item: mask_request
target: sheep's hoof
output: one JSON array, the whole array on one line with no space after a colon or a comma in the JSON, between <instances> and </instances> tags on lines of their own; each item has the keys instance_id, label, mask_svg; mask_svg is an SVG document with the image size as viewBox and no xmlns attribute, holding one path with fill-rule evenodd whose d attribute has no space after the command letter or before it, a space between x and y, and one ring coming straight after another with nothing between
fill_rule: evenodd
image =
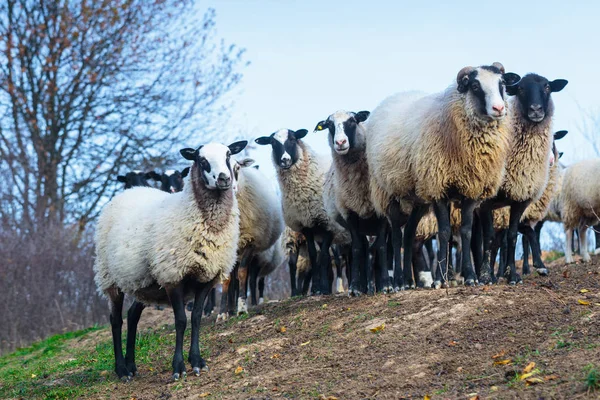
<instances>
[{"instance_id":1,"label":"sheep's hoof","mask_svg":"<svg viewBox=\"0 0 600 400\"><path fill-rule=\"evenodd\" d=\"M336 292L339 293L343 293L344 291L343 281L342 278L338 277L337 279L336 277Z\"/></svg>"},{"instance_id":2,"label":"sheep's hoof","mask_svg":"<svg viewBox=\"0 0 600 400\"><path fill-rule=\"evenodd\" d=\"M475 286L475 280L472 278L468 278L467 280L466 278L464 285L470 287Z\"/></svg>"},{"instance_id":3,"label":"sheep's hoof","mask_svg":"<svg viewBox=\"0 0 600 400\"><path fill-rule=\"evenodd\" d=\"M355 288L349 288L348 292L348 296L351 297L360 297L362 293L361 292L361 291Z\"/></svg>"},{"instance_id":4,"label":"sheep's hoof","mask_svg":"<svg viewBox=\"0 0 600 400\"><path fill-rule=\"evenodd\" d=\"M426 288L431 287L432 283L433 283L433 279L431 271L420 271L419 274L419 287L424 287Z\"/></svg>"},{"instance_id":5,"label":"sheep's hoof","mask_svg":"<svg viewBox=\"0 0 600 400\"><path fill-rule=\"evenodd\" d=\"M381 292L385 294L389 294L394 293L394 288L390 285L386 286L384 286L381 291Z\"/></svg>"},{"instance_id":6,"label":"sheep's hoof","mask_svg":"<svg viewBox=\"0 0 600 400\"><path fill-rule=\"evenodd\" d=\"M487 272L483 272L480 274L479 283L482 285L487 285L491 284L492 280L491 275L490 273L486 271Z\"/></svg>"},{"instance_id":7,"label":"sheep's hoof","mask_svg":"<svg viewBox=\"0 0 600 400\"><path fill-rule=\"evenodd\" d=\"M442 282L437 280L435 282L434 280L433 287L435 289L441 289L442 285Z\"/></svg>"},{"instance_id":8,"label":"sheep's hoof","mask_svg":"<svg viewBox=\"0 0 600 400\"><path fill-rule=\"evenodd\" d=\"M209 371L209 367L206 365L205 364L202 368L198 367L194 367L193 370L193 374L194 372L195 376L200 376L201 372L207 372Z\"/></svg>"},{"instance_id":9,"label":"sheep's hoof","mask_svg":"<svg viewBox=\"0 0 600 400\"><path fill-rule=\"evenodd\" d=\"M454 279L450 281L450 287L458 287L458 281L455 279Z\"/></svg>"},{"instance_id":10,"label":"sheep's hoof","mask_svg":"<svg viewBox=\"0 0 600 400\"><path fill-rule=\"evenodd\" d=\"M517 284L522 284L523 282L521 278L518 274L514 274L516 275L514 277L510 279L509 284L513 286Z\"/></svg>"},{"instance_id":11,"label":"sheep's hoof","mask_svg":"<svg viewBox=\"0 0 600 400\"><path fill-rule=\"evenodd\" d=\"M242 298L238 298L238 302L237 315L241 315L246 314L248 313L248 309L247 307L246 300Z\"/></svg>"},{"instance_id":12,"label":"sheep's hoof","mask_svg":"<svg viewBox=\"0 0 600 400\"><path fill-rule=\"evenodd\" d=\"M132 381L133 377L130 375L126 375L128 376L124 376L120 377L120 379L123 383L127 383L131 381Z\"/></svg>"},{"instance_id":13,"label":"sheep's hoof","mask_svg":"<svg viewBox=\"0 0 600 400\"><path fill-rule=\"evenodd\" d=\"M548 276L549 273L547 268L536 268L536 272L541 276Z\"/></svg>"},{"instance_id":14,"label":"sheep's hoof","mask_svg":"<svg viewBox=\"0 0 600 400\"><path fill-rule=\"evenodd\" d=\"M226 312L224 313L219 313L217 316L216 321L217 323L221 322L225 322L228 318L228 313Z\"/></svg>"}]
</instances>

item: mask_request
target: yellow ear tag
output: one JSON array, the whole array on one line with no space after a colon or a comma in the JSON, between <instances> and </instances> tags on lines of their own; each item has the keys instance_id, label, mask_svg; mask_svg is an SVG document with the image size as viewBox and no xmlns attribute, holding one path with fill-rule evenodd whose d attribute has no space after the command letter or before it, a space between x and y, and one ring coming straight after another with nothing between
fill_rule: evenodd
<instances>
[{"instance_id":1,"label":"yellow ear tag","mask_svg":"<svg viewBox=\"0 0 600 400\"><path fill-rule=\"evenodd\" d=\"M318 125L317 128L317 130L321 131L322 129L323 131L323 127L320 125Z\"/></svg>"}]
</instances>

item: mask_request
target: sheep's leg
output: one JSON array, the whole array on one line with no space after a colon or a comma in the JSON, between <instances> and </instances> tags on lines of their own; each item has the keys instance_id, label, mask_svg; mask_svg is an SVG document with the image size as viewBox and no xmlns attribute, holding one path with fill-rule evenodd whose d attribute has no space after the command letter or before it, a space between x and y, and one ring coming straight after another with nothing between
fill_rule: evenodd
<instances>
[{"instance_id":1,"label":"sheep's leg","mask_svg":"<svg viewBox=\"0 0 600 400\"><path fill-rule=\"evenodd\" d=\"M548 271L542 260L541 255L541 249L534 230L529 224L520 224L519 230L523 235L522 239L524 250L531 248L531 250L533 261L533 265L539 275L544 276L548 276ZM523 273L525 276L525 263L523 266ZM526 255L529 259L529 250ZM528 269L527 273L529 273L529 263L528 265ZM525 259L525 252L524 254L524 261Z\"/></svg>"},{"instance_id":2,"label":"sheep's leg","mask_svg":"<svg viewBox=\"0 0 600 400\"><path fill-rule=\"evenodd\" d=\"M492 270L491 269L491 248L495 235L493 221L493 211L491 208L482 206L479 211L479 219L481 224L483 239L483 256L480 267L479 282L483 284L487 284L492 283L494 279ZM463 258L470 258L463 248ZM499 273L498 277L503 277Z\"/></svg>"},{"instance_id":3,"label":"sheep's leg","mask_svg":"<svg viewBox=\"0 0 600 400\"><path fill-rule=\"evenodd\" d=\"M216 299L216 289L213 287L209 293L209 294L205 303L204 312L205 315L208 316L210 315L215 307Z\"/></svg>"},{"instance_id":4,"label":"sheep's leg","mask_svg":"<svg viewBox=\"0 0 600 400\"><path fill-rule=\"evenodd\" d=\"M434 267L435 261L435 253L433 247L433 238L431 238L426 241L425 241L424 245L427 253L427 258L428 266L430 270Z\"/></svg>"},{"instance_id":5,"label":"sheep's leg","mask_svg":"<svg viewBox=\"0 0 600 400\"><path fill-rule=\"evenodd\" d=\"M255 306L258 304L257 301L257 295L256 291L257 291L258 272L259 267L256 264L256 260L252 260L254 261L250 264L250 281L249 283L250 287L251 301L251 305Z\"/></svg>"},{"instance_id":6,"label":"sheep's leg","mask_svg":"<svg viewBox=\"0 0 600 400\"><path fill-rule=\"evenodd\" d=\"M431 269L427 262L425 255L424 248L424 242L420 240L415 240L413 244L413 259L412 261L414 270L414 274L418 279L417 286L421 288L431 288L433 280Z\"/></svg>"},{"instance_id":7,"label":"sheep's leg","mask_svg":"<svg viewBox=\"0 0 600 400\"><path fill-rule=\"evenodd\" d=\"M331 294L331 287L329 277L329 272L332 272L331 265L331 260L330 256L329 249L333 240L333 233L329 232L325 232L322 236L323 238L320 249L319 256L318 264L320 265L320 278L318 282L320 282L321 292L323 295L327 295Z\"/></svg>"},{"instance_id":8,"label":"sheep's leg","mask_svg":"<svg viewBox=\"0 0 600 400\"><path fill-rule=\"evenodd\" d=\"M539 243L540 243L541 231L545 221L541 220L543 221L540 221L535 225L534 230L535 231L538 242Z\"/></svg>"},{"instance_id":9,"label":"sheep's leg","mask_svg":"<svg viewBox=\"0 0 600 400\"><path fill-rule=\"evenodd\" d=\"M412 267L412 261L413 243L415 239L415 234L420 220L429 207L422 205L415 205L409 217L404 230L404 279L405 289L411 288L415 288L415 284L413 278Z\"/></svg>"},{"instance_id":10,"label":"sheep's leg","mask_svg":"<svg viewBox=\"0 0 600 400\"><path fill-rule=\"evenodd\" d=\"M238 289L239 287L237 310L238 315L244 314L248 312L247 303L247 295L248 273L254 254L254 250L252 246L247 246L243 251L242 255L238 269L237 276L239 282Z\"/></svg>"},{"instance_id":11,"label":"sheep's leg","mask_svg":"<svg viewBox=\"0 0 600 400\"><path fill-rule=\"evenodd\" d=\"M265 277L261 277L258 281L259 299L258 303L259 305L264 303L264 293L265 281Z\"/></svg>"},{"instance_id":12,"label":"sheep's leg","mask_svg":"<svg viewBox=\"0 0 600 400\"><path fill-rule=\"evenodd\" d=\"M299 282L302 282L303 292L302 292L305 297L308 293L312 280L312 269L308 271L306 271L303 276L302 274L299 278Z\"/></svg>"},{"instance_id":13,"label":"sheep's leg","mask_svg":"<svg viewBox=\"0 0 600 400\"><path fill-rule=\"evenodd\" d=\"M377 268L380 284L380 291L384 293L392 293L393 291L388 272L388 265L387 256L388 258L387 239L389 227L387 220L381 221L375 245L377 250L377 259L378 261Z\"/></svg>"},{"instance_id":14,"label":"sheep's leg","mask_svg":"<svg viewBox=\"0 0 600 400\"><path fill-rule=\"evenodd\" d=\"M434 202L434 210L438 224L438 238L439 242L438 253L438 267L436 273L436 278L434 282L434 288L438 289L445 285L447 281L449 250L449 241L451 237L451 230L449 210L449 203L447 199L442 199Z\"/></svg>"},{"instance_id":15,"label":"sheep's leg","mask_svg":"<svg viewBox=\"0 0 600 400\"><path fill-rule=\"evenodd\" d=\"M361 257L361 261L359 271L361 290L362 293L368 293L368 282L371 276L370 271L371 265L369 264L372 260L370 250L369 241L366 235L361 235L362 248Z\"/></svg>"},{"instance_id":16,"label":"sheep's leg","mask_svg":"<svg viewBox=\"0 0 600 400\"><path fill-rule=\"evenodd\" d=\"M316 247L315 242L314 235L311 229L304 229L302 232L306 239L310 262L311 268L312 282L312 286L311 291L313 295L317 295L321 294L320 287L320 275L321 273L320 266L317 261L318 256Z\"/></svg>"},{"instance_id":17,"label":"sheep's leg","mask_svg":"<svg viewBox=\"0 0 600 400\"><path fill-rule=\"evenodd\" d=\"M298 287L296 283L297 265L298 255L298 251L290 251L289 256L288 263L290 276L291 292L291 296L293 297L298 295Z\"/></svg>"},{"instance_id":18,"label":"sheep's leg","mask_svg":"<svg viewBox=\"0 0 600 400\"><path fill-rule=\"evenodd\" d=\"M126 348L125 363L130 376L135 375L137 371L135 360L135 346L137 327L140 317L145 306L144 304L137 301L134 301L129 308L127 316L127 331Z\"/></svg>"},{"instance_id":19,"label":"sheep's leg","mask_svg":"<svg viewBox=\"0 0 600 400\"><path fill-rule=\"evenodd\" d=\"M501 277L509 278L507 268L506 270L507 264L508 240L508 229L504 229L502 233L501 239L500 250L499 269L498 278ZM503 275L500 275L500 271L501 273Z\"/></svg>"},{"instance_id":20,"label":"sheep's leg","mask_svg":"<svg viewBox=\"0 0 600 400\"><path fill-rule=\"evenodd\" d=\"M480 276L483 257L483 234L482 229L481 222L476 212L473 215L472 240L471 238L471 251L473 256L473 260L475 268L475 272L476 276Z\"/></svg>"},{"instance_id":21,"label":"sheep's leg","mask_svg":"<svg viewBox=\"0 0 600 400\"><path fill-rule=\"evenodd\" d=\"M523 261L522 274L525 275L529 275L530 273L529 256L530 244L528 238L524 233L522 237Z\"/></svg>"},{"instance_id":22,"label":"sheep's leg","mask_svg":"<svg viewBox=\"0 0 600 400\"><path fill-rule=\"evenodd\" d=\"M590 262L591 258L588 251L587 234L588 228L584 225L580 225L579 230L579 245L580 253L582 256L583 262Z\"/></svg>"},{"instance_id":23,"label":"sheep's leg","mask_svg":"<svg viewBox=\"0 0 600 400\"><path fill-rule=\"evenodd\" d=\"M348 217L348 225L351 236L352 247L351 271L350 278L351 276L351 281L349 282L348 293L349 296L360 296L361 292L362 292L360 279L364 272L362 271L363 251L363 237L359 234L358 227L359 220L357 214L351 212Z\"/></svg>"},{"instance_id":24,"label":"sheep's leg","mask_svg":"<svg viewBox=\"0 0 600 400\"><path fill-rule=\"evenodd\" d=\"M342 262L340 254L340 249L336 246L332 246L334 258L334 260L336 267L336 293L343 293L344 291L342 273Z\"/></svg>"},{"instance_id":25,"label":"sheep's leg","mask_svg":"<svg viewBox=\"0 0 600 400\"><path fill-rule=\"evenodd\" d=\"M125 360L123 355L122 344L122 313L124 296L123 292L116 288L113 288L107 293L110 299L110 319L113 342L113 347L115 359L115 371L119 378L123 380L129 380L132 375L127 369Z\"/></svg>"},{"instance_id":26,"label":"sheep's leg","mask_svg":"<svg viewBox=\"0 0 600 400\"><path fill-rule=\"evenodd\" d=\"M404 279L402 265L401 248L402 250L403 236L402 227L406 221L406 217L401 210L400 205L397 201L393 200L390 204L388 212L388 216L391 222L393 255L394 265L394 272L393 285L396 292L404 289Z\"/></svg>"},{"instance_id":27,"label":"sheep's leg","mask_svg":"<svg viewBox=\"0 0 600 400\"><path fill-rule=\"evenodd\" d=\"M476 283L477 278L471 259L471 247L473 227L473 221L474 211L480 202L472 199L463 199L461 206L461 225L460 230L463 255L461 262L461 269L464 273L465 285L470 287ZM487 284L491 283L491 275L488 267L487 276L482 273L481 277L483 278L482 284Z\"/></svg>"},{"instance_id":28,"label":"sheep's leg","mask_svg":"<svg viewBox=\"0 0 600 400\"><path fill-rule=\"evenodd\" d=\"M175 350L172 363L173 373L173 379L177 380L181 377L185 377L186 371L183 354L183 344L184 334L187 322L187 318L185 312L184 296L183 283L178 284L178 285L166 288L170 303L173 309L175 322L176 334L176 341ZM200 302L195 301L194 310L199 309L202 307Z\"/></svg>"},{"instance_id":29,"label":"sheep's leg","mask_svg":"<svg viewBox=\"0 0 600 400\"><path fill-rule=\"evenodd\" d=\"M208 371L208 367L205 360L201 357L199 343L199 336L202 314L203 305L208 293L212 290L217 281L217 277L210 282L204 283L198 283L196 288L195 295L194 307L191 318L192 327L191 332L191 344L188 359L193 369L194 375L199 376L201 371Z\"/></svg>"},{"instance_id":30,"label":"sheep's leg","mask_svg":"<svg viewBox=\"0 0 600 400\"><path fill-rule=\"evenodd\" d=\"M492 278L492 282L496 284L495 271L494 273L496 258L500 247L501 237L502 232L496 232L493 239L490 251L490 274Z\"/></svg>"},{"instance_id":31,"label":"sheep's leg","mask_svg":"<svg viewBox=\"0 0 600 400\"><path fill-rule=\"evenodd\" d=\"M515 259L515 253L518 230L518 226L522 215L530 202L529 200L524 202L518 202L511 205L510 212L509 226L507 236L507 265L510 269L510 277L509 284L514 285L518 283L522 283L522 279L518 274L516 270Z\"/></svg>"},{"instance_id":32,"label":"sheep's leg","mask_svg":"<svg viewBox=\"0 0 600 400\"><path fill-rule=\"evenodd\" d=\"M228 320L227 319L229 315L228 312L228 307L230 299L230 287L232 283L232 278L233 272L229 274L229 279L225 280L222 284L222 289L220 305L220 311L217 317L216 322Z\"/></svg>"},{"instance_id":33,"label":"sheep's leg","mask_svg":"<svg viewBox=\"0 0 600 400\"><path fill-rule=\"evenodd\" d=\"M598 224L593 227L595 238L595 249L594 254L600 254L600 224Z\"/></svg>"},{"instance_id":34,"label":"sheep's leg","mask_svg":"<svg viewBox=\"0 0 600 400\"><path fill-rule=\"evenodd\" d=\"M387 271L390 281L391 286L394 291L394 284L393 280L394 274L394 251L392 239L391 227L388 227L388 231L386 239L387 257Z\"/></svg>"},{"instance_id":35,"label":"sheep's leg","mask_svg":"<svg viewBox=\"0 0 600 400\"><path fill-rule=\"evenodd\" d=\"M565 244L565 263L568 264L573 263L572 247L571 242L572 244L573 234L573 229L569 228L565 228L566 237Z\"/></svg>"}]
</instances>

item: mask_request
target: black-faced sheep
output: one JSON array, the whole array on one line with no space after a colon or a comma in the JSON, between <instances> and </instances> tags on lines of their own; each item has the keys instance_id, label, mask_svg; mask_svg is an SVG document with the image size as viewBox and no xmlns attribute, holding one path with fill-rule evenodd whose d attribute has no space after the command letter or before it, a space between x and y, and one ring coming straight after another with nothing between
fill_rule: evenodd
<instances>
[{"instance_id":1,"label":"black-faced sheep","mask_svg":"<svg viewBox=\"0 0 600 400\"><path fill-rule=\"evenodd\" d=\"M133 187L148 187L150 186L147 180L152 178L152 172L146 173L142 172L138 170L134 170L136 171L129 172L124 175L117 175L117 181L125 184L125 190Z\"/></svg>"},{"instance_id":2,"label":"black-faced sheep","mask_svg":"<svg viewBox=\"0 0 600 400\"><path fill-rule=\"evenodd\" d=\"M501 64L495 62L492 66L466 67L458 72L456 82L443 92L430 95L412 92L397 94L383 101L371 114L366 122L367 142L367 156L371 178L373 203L379 214L390 217L393 231L403 217L402 208L397 199L408 201L414 206L404 231L404 265L409 265L412 255L412 243L418 222L432 203L439 227L439 262L441 266L436 273L435 286L440 287L447 278L448 244L451 233L449 211L449 201L460 201L462 215L461 240L463 254L470 254L473 211L479 202L495 195L502 181L511 132L509 123L505 117L507 106L504 96L505 84L513 84L519 80L519 75L505 72ZM466 285L474 285L476 277L470 257L461 257ZM405 274L405 285L413 277Z\"/></svg>"},{"instance_id":3,"label":"black-faced sheep","mask_svg":"<svg viewBox=\"0 0 600 400\"><path fill-rule=\"evenodd\" d=\"M186 166L181 172L177 170L167 170L163 173L159 174L154 171L149 172L148 174L150 178L160 183L160 190L167 192L172 193L180 192L183 188L183 179L188 175L190 168Z\"/></svg>"},{"instance_id":4,"label":"black-faced sheep","mask_svg":"<svg viewBox=\"0 0 600 400\"><path fill-rule=\"evenodd\" d=\"M511 125L511 144L506 163L506 172L497 196L483 203L479 213L483 229L484 241L484 256L480 272L480 282L484 284L492 282L490 266L490 249L493 236L493 224L491 218L491 209L506 206L511 206L510 222L507 237L507 262L510 269L510 285L522 281L516 271L515 260L515 248L520 220L526 208L541 196L548 181L549 159L553 135L551 124L554 108L551 94L562 90L568 82L562 79L551 81L536 74L528 74L516 84L507 86L507 92L511 97L510 119ZM539 256L533 263L539 274L546 275L547 270ZM521 227L530 240L535 240L530 225Z\"/></svg>"},{"instance_id":5,"label":"black-faced sheep","mask_svg":"<svg viewBox=\"0 0 600 400\"><path fill-rule=\"evenodd\" d=\"M110 316L115 358L115 371L120 378L128 379L136 373L135 356L135 343L137 324L146 303L170 304L175 312L176 344L172 363L174 380L186 373L183 355L183 339L187 320L184 307L186 299L195 298L192 322L191 346L188 359L197 375L207 366L201 356L198 342L203 303L206 295L218 280L226 278L235 263L239 233L239 209L232 188L233 177L230 156L243 150L248 142L240 141L227 146L215 142L195 149L182 149L181 153L183 157L194 162L189 179L182 193L169 194L153 188L134 188L117 195L104 207L98 221L96 235L96 260L94 265L95 279L99 292L109 298L111 312ZM128 312L127 352L124 358L121 341L122 311L124 294L132 295L135 299Z\"/></svg>"}]
</instances>

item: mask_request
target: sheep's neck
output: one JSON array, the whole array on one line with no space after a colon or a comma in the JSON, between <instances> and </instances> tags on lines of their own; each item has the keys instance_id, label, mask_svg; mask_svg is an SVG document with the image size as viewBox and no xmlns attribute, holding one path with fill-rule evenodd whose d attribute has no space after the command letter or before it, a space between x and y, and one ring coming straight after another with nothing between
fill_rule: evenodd
<instances>
[{"instance_id":1,"label":"sheep's neck","mask_svg":"<svg viewBox=\"0 0 600 400\"><path fill-rule=\"evenodd\" d=\"M190 182L195 203L208 229L213 229L216 231L223 229L230 217L231 211L233 207L234 199L232 189L224 190L211 190L207 188L198 170L198 168L195 163L191 168L191 177Z\"/></svg>"}]
</instances>

